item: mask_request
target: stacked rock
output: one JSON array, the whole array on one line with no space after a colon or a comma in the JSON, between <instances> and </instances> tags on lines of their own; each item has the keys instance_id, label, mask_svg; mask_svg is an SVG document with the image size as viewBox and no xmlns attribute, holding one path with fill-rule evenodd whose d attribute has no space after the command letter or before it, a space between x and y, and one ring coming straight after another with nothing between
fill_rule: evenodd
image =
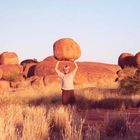
<instances>
[{"instance_id":1,"label":"stacked rock","mask_svg":"<svg viewBox=\"0 0 140 140\"><path fill-rule=\"evenodd\" d=\"M78 59L81 55L81 52L80 47L73 39L69 38L63 38L59 40L54 43L53 48L54 56L57 60L61 61L65 61L65 60L67 61L74 60Z\"/></svg>"}]
</instances>

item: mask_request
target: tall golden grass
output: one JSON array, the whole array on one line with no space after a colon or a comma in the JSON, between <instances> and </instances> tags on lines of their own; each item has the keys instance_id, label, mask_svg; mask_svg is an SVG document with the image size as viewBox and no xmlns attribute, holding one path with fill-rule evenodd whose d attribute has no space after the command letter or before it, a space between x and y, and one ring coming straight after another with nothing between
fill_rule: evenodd
<instances>
[{"instance_id":1,"label":"tall golden grass","mask_svg":"<svg viewBox=\"0 0 140 140\"><path fill-rule=\"evenodd\" d=\"M70 140L74 139L75 140L82 140L83 138L82 128L83 128L84 121L81 117L76 114L75 108L59 106L57 107L46 108L46 106L33 107L17 105L10 105L8 106L4 106L0 111L0 140L47 140L51 139L58 140L56 139ZM90 133L87 135L91 135Z\"/></svg>"}]
</instances>

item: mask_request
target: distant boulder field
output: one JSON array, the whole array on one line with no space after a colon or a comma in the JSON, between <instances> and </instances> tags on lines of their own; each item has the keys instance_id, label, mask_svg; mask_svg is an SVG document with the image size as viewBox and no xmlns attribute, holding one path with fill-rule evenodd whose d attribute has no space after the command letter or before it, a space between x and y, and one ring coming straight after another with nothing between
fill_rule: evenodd
<instances>
[{"instance_id":1,"label":"distant boulder field","mask_svg":"<svg viewBox=\"0 0 140 140\"><path fill-rule=\"evenodd\" d=\"M0 54L0 89L5 89L22 87L31 86L38 87L42 89L42 87L46 87L47 89L52 91L55 92L59 90L60 90L60 79L59 79L55 70L56 63L59 59L61 62L59 66L60 71L62 71L64 66L66 65L66 64L70 66L70 71L72 71L75 67L73 61L78 59L81 55L81 50L79 44L74 41L73 39L69 38L63 38L58 40L52 45L53 53L51 56L47 56L41 61L37 61L37 59L30 59L30 58L23 60L20 63L19 60L18 55L14 52L4 52ZM80 88L94 87L99 88L116 88L118 87L118 83L116 79L120 80L124 78L125 76L125 67L134 67L134 71L140 68L140 52L139 52L134 55L133 54L124 52L125 53L121 53L118 59L118 65L108 64L93 62L78 62L77 60L78 69L74 81L75 86L77 89Z\"/></svg>"}]
</instances>

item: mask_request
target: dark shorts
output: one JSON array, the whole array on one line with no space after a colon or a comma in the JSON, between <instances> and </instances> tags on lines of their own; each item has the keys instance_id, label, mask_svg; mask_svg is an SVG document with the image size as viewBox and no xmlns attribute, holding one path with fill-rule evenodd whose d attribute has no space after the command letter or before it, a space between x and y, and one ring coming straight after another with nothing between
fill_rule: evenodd
<instances>
[{"instance_id":1,"label":"dark shorts","mask_svg":"<svg viewBox=\"0 0 140 140\"><path fill-rule=\"evenodd\" d=\"M62 104L65 105L69 105L67 104L73 105L75 102L74 90L63 90L62 88Z\"/></svg>"}]
</instances>

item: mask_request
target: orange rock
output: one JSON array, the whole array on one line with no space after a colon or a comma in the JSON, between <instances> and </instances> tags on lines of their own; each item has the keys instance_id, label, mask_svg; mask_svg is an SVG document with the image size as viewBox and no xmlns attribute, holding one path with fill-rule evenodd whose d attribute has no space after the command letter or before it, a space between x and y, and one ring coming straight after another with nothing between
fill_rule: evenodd
<instances>
[{"instance_id":1,"label":"orange rock","mask_svg":"<svg viewBox=\"0 0 140 140\"><path fill-rule=\"evenodd\" d=\"M37 63L26 63L28 64L24 64L23 67L23 76L26 78L33 76L34 76L34 74L35 68Z\"/></svg>"},{"instance_id":2,"label":"orange rock","mask_svg":"<svg viewBox=\"0 0 140 140\"><path fill-rule=\"evenodd\" d=\"M44 60L46 61L42 61L37 64L34 73L35 71L35 75L39 76L43 76L52 75L56 74L55 70L55 66L56 62L52 61L48 61Z\"/></svg>"},{"instance_id":3,"label":"orange rock","mask_svg":"<svg viewBox=\"0 0 140 140\"><path fill-rule=\"evenodd\" d=\"M45 86L44 84L43 77L35 76L31 76L33 77L28 78L28 82L29 80L33 88L43 90Z\"/></svg>"},{"instance_id":4,"label":"orange rock","mask_svg":"<svg viewBox=\"0 0 140 140\"><path fill-rule=\"evenodd\" d=\"M50 56L46 57L43 61L56 62L57 61L54 56Z\"/></svg>"},{"instance_id":5,"label":"orange rock","mask_svg":"<svg viewBox=\"0 0 140 140\"><path fill-rule=\"evenodd\" d=\"M122 68L126 67L127 66L132 67L130 66L135 66L135 62L134 55L130 53L122 53L119 57L118 61L118 65Z\"/></svg>"},{"instance_id":6,"label":"orange rock","mask_svg":"<svg viewBox=\"0 0 140 140\"><path fill-rule=\"evenodd\" d=\"M38 63L35 68L35 75L41 76L56 75L55 66L57 61L55 60L57 59L48 58L50 59L45 59L45 60ZM70 65L71 69L70 70L71 72L74 68L74 65L72 61L61 61L60 66L59 64L59 68L62 72L64 66L67 64ZM50 61L48 60L53 59Z\"/></svg>"},{"instance_id":7,"label":"orange rock","mask_svg":"<svg viewBox=\"0 0 140 140\"><path fill-rule=\"evenodd\" d=\"M77 62L78 66L79 66L78 70L76 74L75 80L74 82L76 87L80 88L93 87L114 87L118 84L115 81L117 77L117 71L121 68L117 65L105 64L100 63L86 62ZM35 71L35 75L45 77L47 78L47 82L45 82L45 85L50 85L49 81L50 83L51 81L51 85L58 85L58 77L55 71L55 68L56 62L42 61L36 65ZM67 64L71 67L71 72L74 68L74 66L73 62L69 61L61 61L59 68L61 72L62 70L64 65ZM50 77L51 79L51 80L49 79Z\"/></svg>"},{"instance_id":8,"label":"orange rock","mask_svg":"<svg viewBox=\"0 0 140 140\"><path fill-rule=\"evenodd\" d=\"M53 46L54 57L59 60L61 61L64 60L75 60L79 58L81 54L80 46L72 39L68 38L65 38L61 39L55 42Z\"/></svg>"},{"instance_id":9,"label":"orange rock","mask_svg":"<svg viewBox=\"0 0 140 140\"><path fill-rule=\"evenodd\" d=\"M14 52L5 52L1 54L0 57L0 63L1 65L6 64L19 64L19 60L17 54Z\"/></svg>"},{"instance_id":10,"label":"orange rock","mask_svg":"<svg viewBox=\"0 0 140 140\"><path fill-rule=\"evenodd\" d=\"M135 55L135 59L136 65L139 69L140 67L140 52L139 52Z\"/></svg>"},{"instance_id":11,"label":"orange rock","mask_svg":"<svg viewBox=\"0 0 140 140\"><path fill-rule=\"evenodd\" d=\"M3 80L12 81L17 79L21 76L23 71L23 67L21 65L13 64L10 64L6 65L0 65L0 68L2 71L3 72L2 77Z\"/></svg>"},{"instance_id":12,"label":"orange rock","mask_svg":"<svg viewBox=\"0 0 140 140\"><path fill-rule=\"evenodd\" d=\"M82 63L83 62L79 63L79 68L76 75L75 79L74 83L75 81L75 86L83 88L90 87L107 88L114 88L118 85L117 84L115 81L117 77L116 73L118 69L117 65L116 67L116 71L113 71L99 64L100 65L96 65L93 63L86 62Z\"/></svg>"},{"instance_id":13,"label":"orange rock","mask_svg":"<svg viewBox=\"0 0 140 140\"><path fill-rule=\"evenodd\" d=\"M0 71L0 79L2 79L3 72L1 68Z\"/></svg>"},{"instance_id":14,"label":"orange rock","mask_svg":"<svg viewBox=\"0 0 140 140\"><path fill-rule=\"evenodd\" d=\"M61 82L58 76L56 75L47 75L49 76L45 76L43 80L45 87L46 91L53 94L53 93L57 93L57 92L61 93L61 85L60 84Z\"/></svg>"}]
</instances>

